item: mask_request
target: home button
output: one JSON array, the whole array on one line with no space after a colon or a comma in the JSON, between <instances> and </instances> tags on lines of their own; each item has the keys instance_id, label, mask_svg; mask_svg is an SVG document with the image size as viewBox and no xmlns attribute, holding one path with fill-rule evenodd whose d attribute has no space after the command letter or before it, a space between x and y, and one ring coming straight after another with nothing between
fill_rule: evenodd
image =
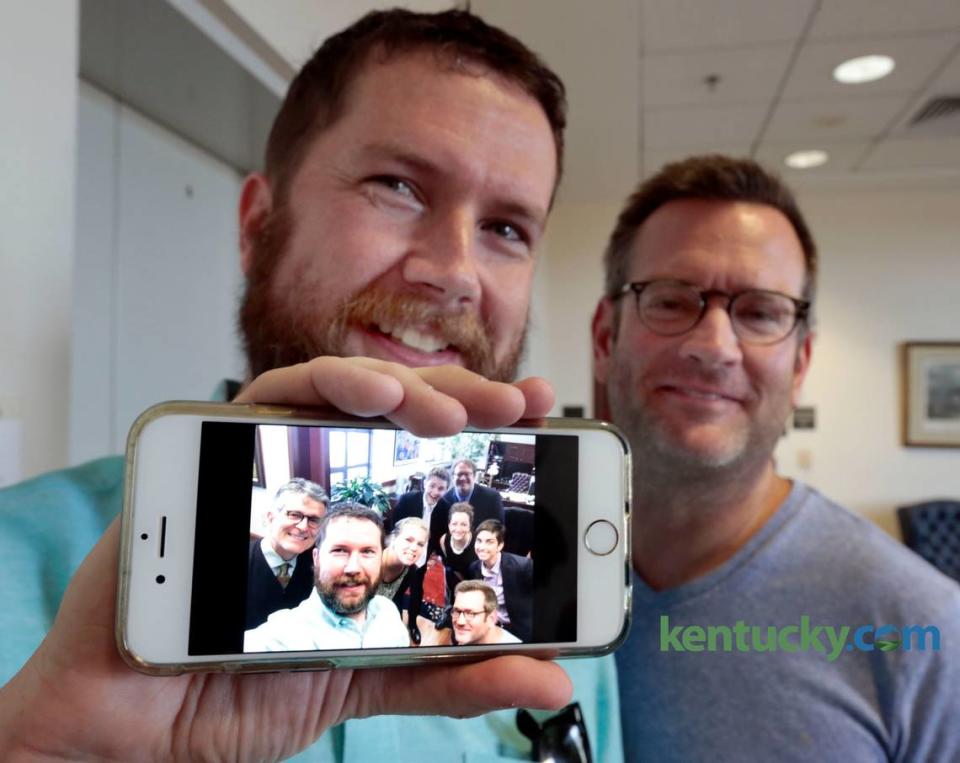
<instances>
[{"instance_id":1,"label":"home button","mask_svg":"<svg viewBox=\"0 0 960 763\"><path fill-rule=\"evenodd\" d=\"M590 524L585 533L585 546L593 553L600 556L605 556L613 552L617 546L619 539L619 534L615 526L607 520L597 520Z\"/></svg>"}]
</instances>

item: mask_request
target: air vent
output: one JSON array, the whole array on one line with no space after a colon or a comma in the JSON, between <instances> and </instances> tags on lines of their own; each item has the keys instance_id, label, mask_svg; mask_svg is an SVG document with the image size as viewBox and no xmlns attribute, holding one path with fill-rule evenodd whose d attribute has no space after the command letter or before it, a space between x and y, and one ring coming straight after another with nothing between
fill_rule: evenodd
<instances>
[{"instance_id":1,"label":"air vent","mask_svg":"<svg viewBox=\"0 0 960 763\"><path fill-rule=\"evenodd\" d=\"M908 134L919 134L943 137L960 136L960 96L941 96L932 98L925 103L914 113L905 131Z\"/></svg>"}]
</instances>

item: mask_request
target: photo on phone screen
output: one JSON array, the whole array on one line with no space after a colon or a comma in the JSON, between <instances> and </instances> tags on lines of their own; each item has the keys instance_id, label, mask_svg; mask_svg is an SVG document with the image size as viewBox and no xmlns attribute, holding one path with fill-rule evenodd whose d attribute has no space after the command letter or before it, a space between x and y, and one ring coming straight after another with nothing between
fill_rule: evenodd
<instances>
[{"instance_id":1,"label":"photo on phone screen","mask_svg":"<svg viewBox=\"0 0 960 763\"><path fill-rule=\"evenodd\" d=\"M564 644L577 640L577 555L578 437L569 435L466 432L448 438L421 438L395 428L267 424L209 421L202 423L188 651L191 656L404 647L476 647L512 644Z\"/></svg>"}]
</instances>

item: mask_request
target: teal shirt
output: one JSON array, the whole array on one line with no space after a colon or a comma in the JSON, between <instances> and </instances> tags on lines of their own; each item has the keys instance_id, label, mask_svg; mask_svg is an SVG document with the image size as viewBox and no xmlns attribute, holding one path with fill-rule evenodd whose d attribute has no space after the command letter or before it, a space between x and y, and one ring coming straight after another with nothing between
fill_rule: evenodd
<instances>
[{"instance_id":1,"label":"teal shirt","mask_svg":"<svg viewBox=\"0 0 960 763\"><path fill-rule=\"evenodd\" d=\"M6 683L30 657L50 627L70 577L122 506L123 460L119 457L108 457L70 469L49 473L0 491L0 683ZM529 759L530 744L517 730L514 710L504 710L478 718L461 720L441 717L384 716L347 722L328 731L311 747L292 759L298 761L328 761L366 763L372 760L447 763L487 763L500 760ZM615 664L612 657L562 661L575 684L574 699L580 703L587 725L594 757L598 763L623 760Z\"/></svg>"}]
</instances>

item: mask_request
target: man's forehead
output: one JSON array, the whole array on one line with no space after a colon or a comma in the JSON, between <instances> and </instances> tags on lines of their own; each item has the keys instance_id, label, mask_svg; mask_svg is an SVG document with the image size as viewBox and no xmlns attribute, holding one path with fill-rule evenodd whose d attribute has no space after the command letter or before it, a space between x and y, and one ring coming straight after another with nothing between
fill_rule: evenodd
<instances>
[{"instance_id":1,"label":"man's forehead","mask_svg":"<svg viewBox=\"0 0 960 763\"><path fill-rule=\"evenodd\" d=\"M805 271L803 249L792 225L783 213L768 205L744 202L700 199L682 199L669 202L658 209L641 225L631 244L628 281L657 278L677 278L697 282L734 264L739 265L739 277L763 279L773 276L789 280L795 275L801 279Z\"/></svg>"},{"instance_id":2,"label":"man's forehead","mask_svg":"<svg viewBox=\"0 0 960 763\"><path fill-rule=\"evenodd\" d=\"M469 168L471 158L484 159L472 168L478 174L493 165L508 169L533 153L550 159L521 172L486 177L495 181L509 179L509 184L493 188L542 219L546 217L556 177L556 145L548 119L537 99L496 73L447 65L431 50L395 53L385 59L370 56L349 82L337 120L318 135L318 139L355 119L364 126L362 131L351 130L356 139L349 148L372 157L394 155L411 163L421 163L426 171L443 171L450 167ZM512 149L516 153L518 162L511 162L506 154Z\"/></svg>"},{"instance_id":3,"label":"man's forehead","mask_svg":"<svg viewBox=\"0 0 960 763\"><path fill-rule=\"evenodd\" d=\"M469 591L462 591L456 594L456 602L469 605L471 600L478 601L483 598L483 593L478 590L473 590Z\"/></svg>"},{"instance_id":4,"label":"man's forehead","mask_svg":"<svg viewBox=\"0 0 960 763\"><path fill-rule=\"evenodd\" d=\"M365 542L369 539L368 536L379 536L380 530L373 521L357 517L334 517L327 526L324 543L335 540L340 543L344 540L361 539Z\"/></svg>"}]
</instances>

